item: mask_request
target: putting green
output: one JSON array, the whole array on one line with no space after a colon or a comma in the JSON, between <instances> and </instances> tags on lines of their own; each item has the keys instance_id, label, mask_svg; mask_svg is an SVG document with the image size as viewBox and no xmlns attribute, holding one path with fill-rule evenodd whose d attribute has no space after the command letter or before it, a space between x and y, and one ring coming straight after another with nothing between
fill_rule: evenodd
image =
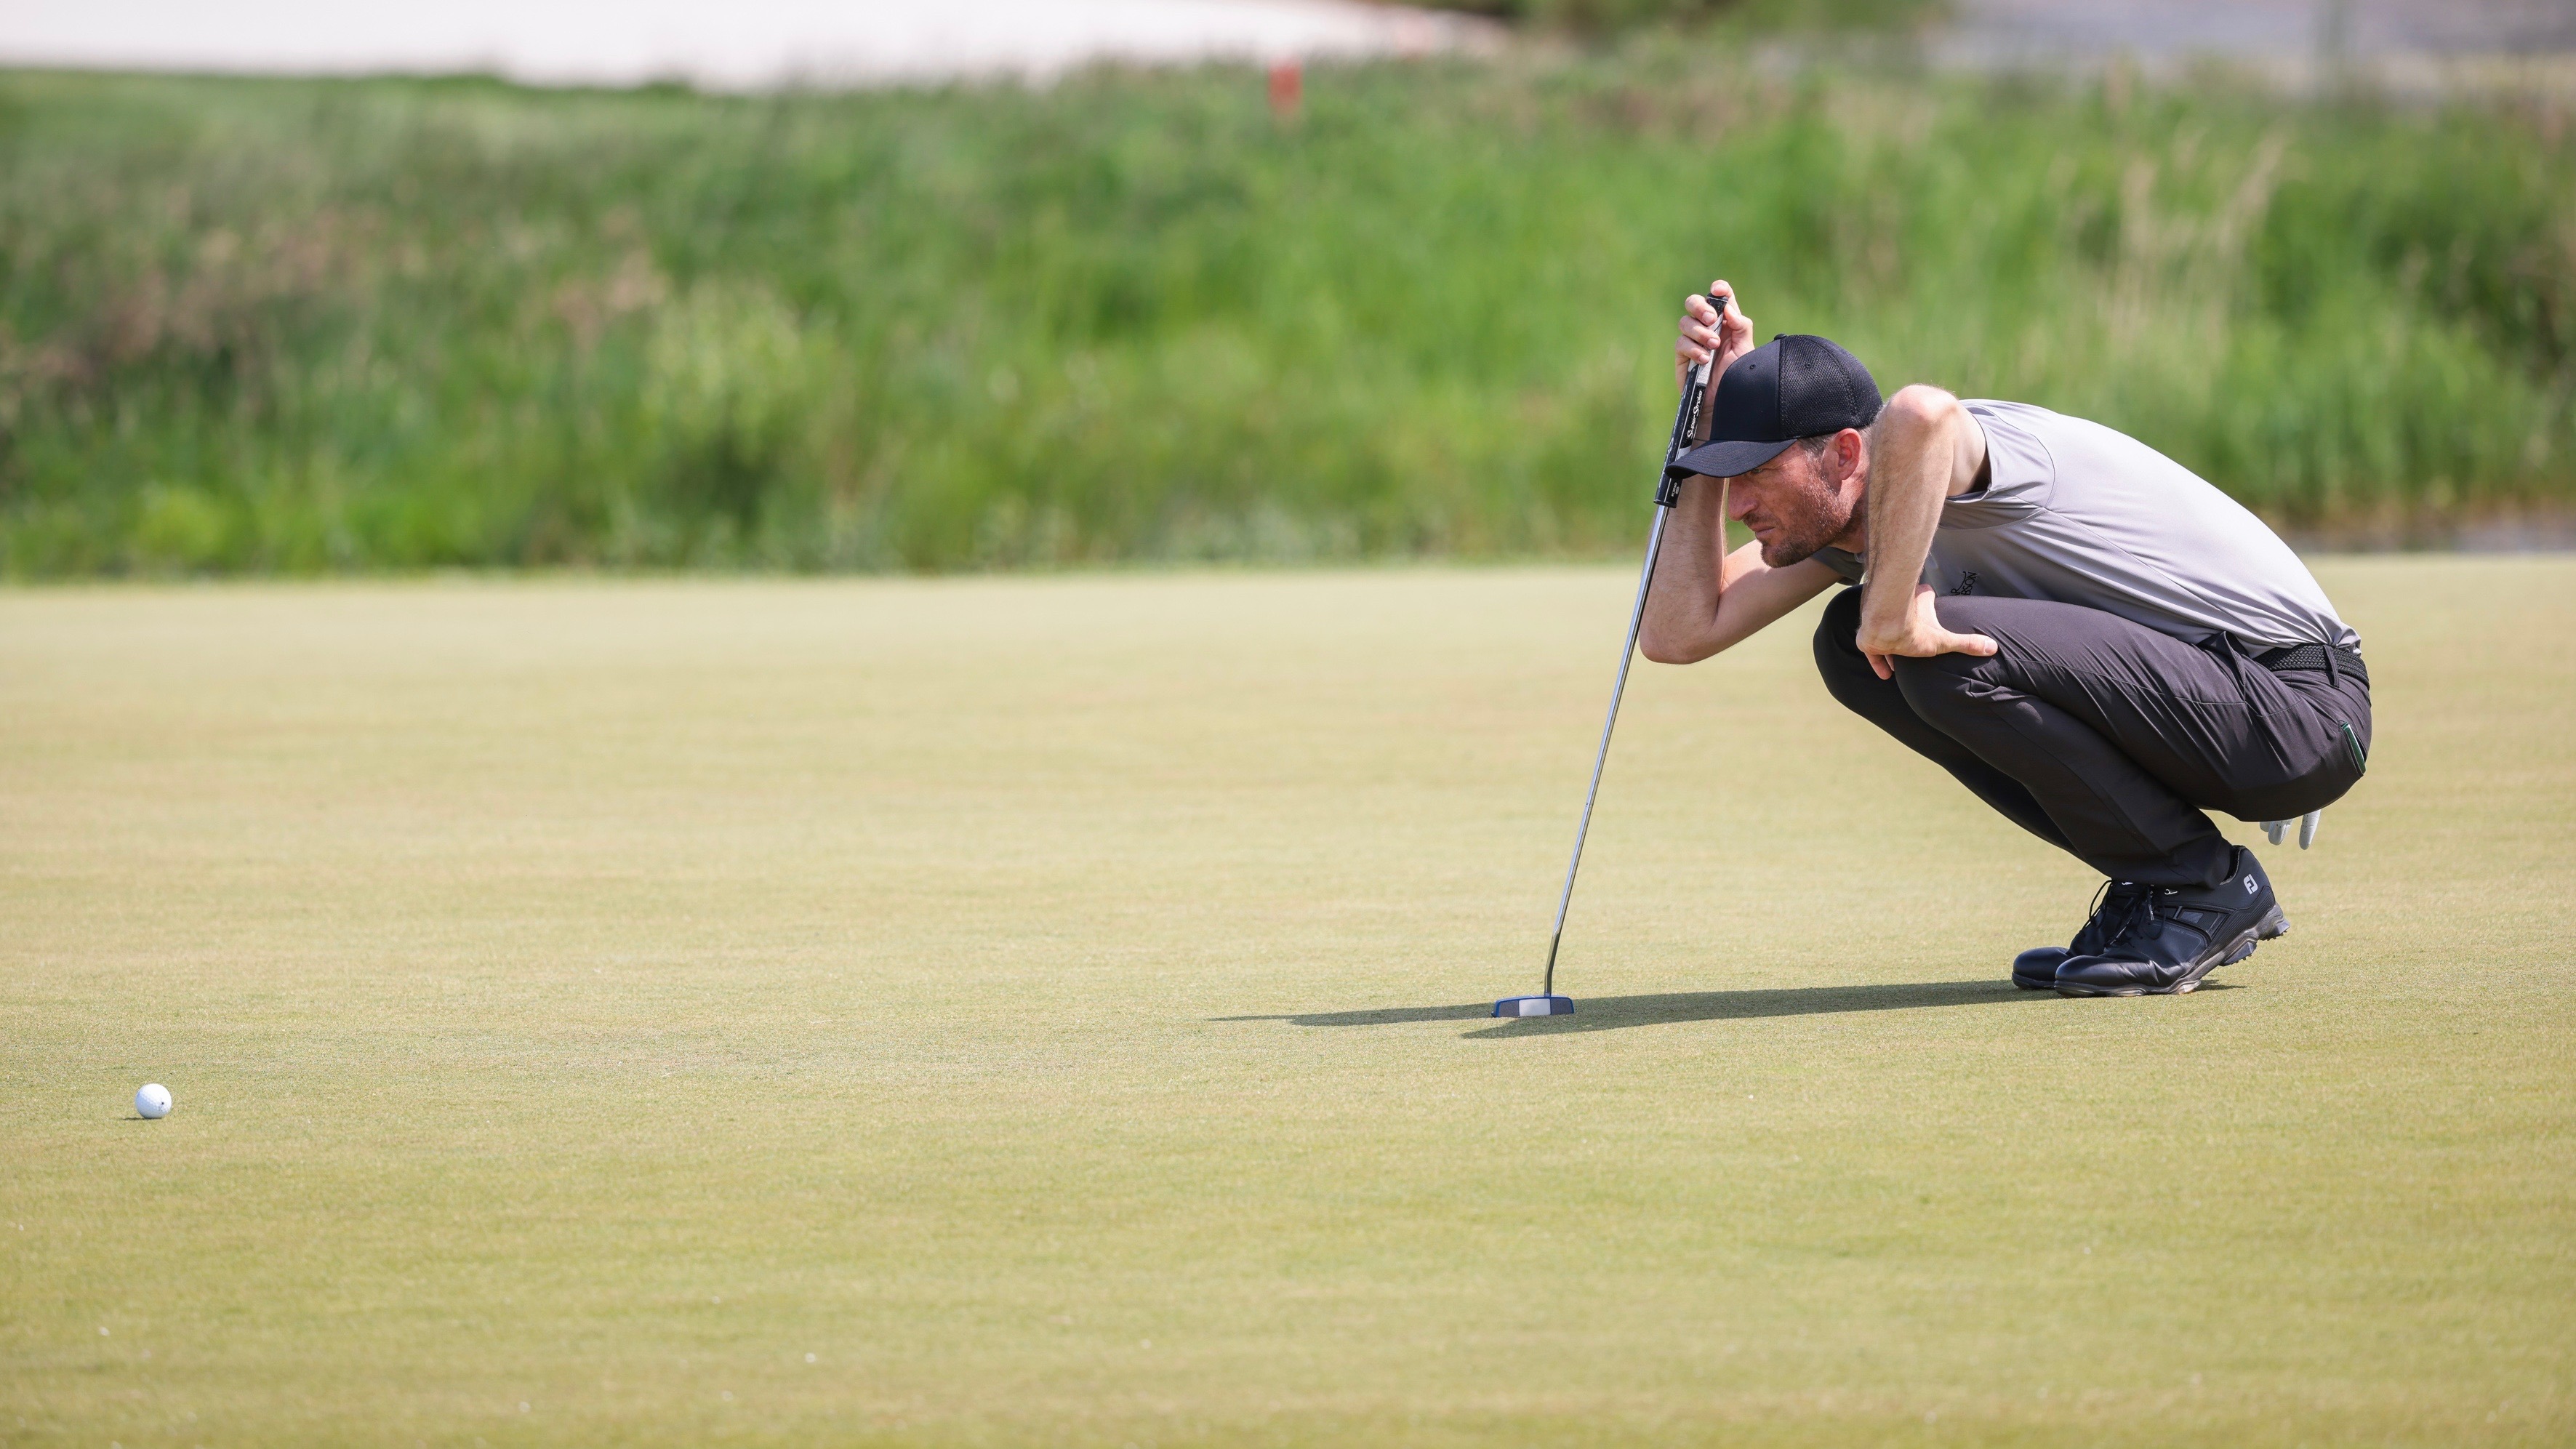
<instances>
[{"instance_id":1,"label":"putting green","mask_svg":"<svg viewBox=\"0 0 2576 1449\"><path fill-rule=\"evenodd\" d=\"M1482 1004L1532 989L1632 578L1624 569L1089 576L988 581L528 583L6 591L0 614L0 1444L656 1443L2566 1443L2576 1432L2576 1009L2567 990L2576 858L2576 559L2385 558L2319 565L2366 641L2380 696L2374 770L2308 852L2265 849L2295 931L2190 998L2073 1002L2007 988L2009 955L2072 930L2094 882L1831 705L1796 621L1707 666L1640 670L1613 756L1560 976L1579 1016L1498 1024ZM167 1121L128 1120L143 1081L175 1091Z\"/></svg>"}]
</instances>

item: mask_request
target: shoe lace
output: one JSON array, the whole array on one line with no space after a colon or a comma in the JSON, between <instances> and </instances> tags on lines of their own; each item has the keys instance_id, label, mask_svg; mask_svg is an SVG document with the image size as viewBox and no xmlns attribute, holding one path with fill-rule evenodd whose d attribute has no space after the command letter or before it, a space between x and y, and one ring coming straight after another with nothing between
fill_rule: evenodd
<instances>
[{"instance_id":1,"label":"shoe lace","mask_svg":"<svg viewBox=\"0 0 2576 1449\"><path fill-rule=\"evenodd\" d=\"M2106 880L2097 890L2089 909L2087 927L2097 932L2097 937L2105 947L2126 933L2135 923L2134 919L2140 907L2152 894L2152 889L2137 882Z\"/></svg>"},{"instance_id":2,"label":"shoe lace","mask_svg":"<svg viewBox=\"0 0 2576 1449\"><path fill-rule=\"evenodd\" d=\"M2127 941L2134 934L2153 931L2160 916L2159 899L2178 895L2176 888L2153 886L2130 882L2106 883L2105 893L2112 895L2103 908L2118 911L2107 923L2100 949L2107 952ZM2113 883L2125 889L2115 893L2110 890Z\"/></svg>"}]
</instances>

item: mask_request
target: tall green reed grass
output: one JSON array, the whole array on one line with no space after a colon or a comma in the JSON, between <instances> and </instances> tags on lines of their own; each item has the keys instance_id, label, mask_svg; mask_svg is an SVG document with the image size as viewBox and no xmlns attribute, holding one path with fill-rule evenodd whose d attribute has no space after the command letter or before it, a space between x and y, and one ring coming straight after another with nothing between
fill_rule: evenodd
<instances>
[{"instance_id":1,"label":"tall green reed grass","mask_svg":"<svg viewBox=\"0 0 2576 1449\"><path fill-rule=\"evenodd\" d=\"M1682 293L1727 275L1764 331L1824 331L1855 349L1889 389L1914 379L2076 411L2134 432L2281 521L2325 530L2576 500L2576 151L2555 114L2284 100L2217 78L2170 90L1761 68L1671 41L1588 58L1339 66L1310 73L1302 115L1274 117L1252 72L1092 73L1055 85L761 98L519 91L488 82L279 82L0 75L0 567L17 576L537 565L955 569L1121 560L1587 555L1633 547L1670 397L1669 332Z\"/></svg>"}]
</instances>

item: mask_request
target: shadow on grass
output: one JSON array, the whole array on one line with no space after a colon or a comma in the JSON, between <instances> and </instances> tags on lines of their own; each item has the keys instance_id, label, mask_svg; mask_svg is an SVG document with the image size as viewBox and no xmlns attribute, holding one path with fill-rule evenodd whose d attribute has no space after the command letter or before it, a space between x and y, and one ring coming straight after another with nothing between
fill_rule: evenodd
<instances>
[{"instance_id":1,"label":"shadow on grass","mask_svg":"<svg viewBox=\"0 0 2576 1449\"><path fill-rule=\"evenodd\" d=\"M1577 998L1577 1012L1570 1016L1501 1019L1486 1029L1465 1033L1470 1038L1507 1038L1588 1032L1667 1023L1838 1014L1937 1007L2061 1000L2053 994L2018 990L2005 981L1976 980L1886 984L1864 984ZM1309 1027L1351 1027L1434 1021L1491 1020L1491 1002L1460 1005L1215 1018L1222 1021L1282 1021Z\"/></svg>"}]
</instances>

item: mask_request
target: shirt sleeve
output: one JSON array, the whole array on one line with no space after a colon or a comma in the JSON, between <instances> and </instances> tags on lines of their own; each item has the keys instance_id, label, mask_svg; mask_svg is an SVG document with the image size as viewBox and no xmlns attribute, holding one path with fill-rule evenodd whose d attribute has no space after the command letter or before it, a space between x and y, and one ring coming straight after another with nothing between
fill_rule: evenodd
<instances>
[{"instance_id":1,"label":"shirt sleeve","mask_svg":"<svg viewBox=\"0 0 2576 1449\"><path fill-rule=\"evenodd\" d=\"M2032 420L2016 416L2029 409L2013 404L1971 399L1962 405L1983 432L1987 446L1988 478L1984 488L1945 499L1941 523L1942 528L1990 527L2030 517L2045 508L2054 479L2054 461Z\"/></svg>"},{"instance_id":2,"label":"shirt sleeve","mask_svg":"<svg viewBox=\"0 0 2576 1449\"><path fill-rule=\"evenodd\" d=\"M1843 586L1858 585L1864 577L1864 562L1859 556L1845 550L1828 546L1818 550L1812 557L1833 572Z\"/></svg>"}]
</instances>

